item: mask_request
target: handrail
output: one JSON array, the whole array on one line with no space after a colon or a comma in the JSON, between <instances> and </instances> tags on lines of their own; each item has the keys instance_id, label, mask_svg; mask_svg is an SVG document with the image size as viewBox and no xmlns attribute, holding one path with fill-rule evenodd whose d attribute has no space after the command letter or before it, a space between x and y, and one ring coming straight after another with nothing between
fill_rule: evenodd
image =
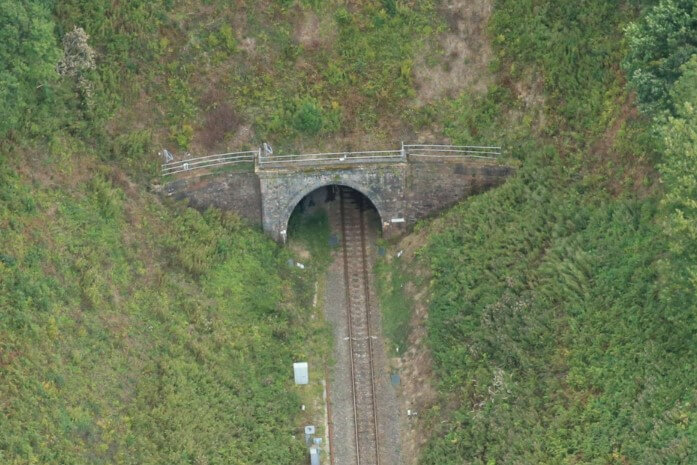
<instances>
[{"instance_id":1,"label":"handrail","mask_svg":"<svg viewBox=\"0 0 697 465\"><path fill-rule=\"evenodd\" d=\"M297 164L306 164L311 162L320 164L339 163L346 163L369 162L400 161L404 159L403 153L399 150L381 150L377 151L341 152L324 153L304 154L279 155L269 156L262 155L258 158L260 167L264 165Z\"/></svg>"},{"instance_id":2,"label":"handrail","mask_svg":"<svg viewBox=\"0 0 697 465\"><path fill-rule=\"evenodd\" d=\"M169 162L161 165L161 172L163 176L204 168L216 167L233 164L246 163L253 163L258 155L258 151L247 151L243 152L233 152L206 156L187 159L174 162Z\"/></svg>"},{"instance_id":3,"label":"handrail","mask_svg":"<svg viewBox=\"0 0 697 465\"><path fill-rule=\"evenodd\" d=\"M172 165L180 164L187 161L211 159L212 158L229 156L240 155L252 155L257 154L258 150L250 151L233 152L218 154L211 155L198 157L193 157L188 159L168 162L161 165L162 167L166 167Z\"/></svg>"},{"instance_id":4,"label":"handrail","mask_svg":"<svg viewBox=\"0 0 697 465\"><path fill-rule=\"evenodd\" d=\"M469 149L496 149L500 150L502 148L499 146L461 146L457 145L437 144L407 144L403 146L406 148L433 148L433 147L437 148L444 147L448 148Z\"/></svg>"},{"instance_id":5,"label":"handrail","mask_svg":"<svg viewBox=\"0 0 697 465\"><path fill-rule=\"evenodd\" d=\"M400 150L379 150L377 151L367 151L345 152L314 153L306 154L270 155L272 156L262 155L261 158L264 159L270 159L289 158L306 157L315 156L313 157L334 156L339 155L350 156L366 154L382 154L399 155L401 154Z\"/></svg>"},{"instance_id":6,"label":"handrail","mask_svg":"<svg viewBox=\"0 0 697 465\"><path fill-rule=\"evenodd\" d=\"M258 169L287 166L292 165L303 166L309 164L321 165L353 163L371 163L402 162L411 157L438 158L461 158L494 159L501 154L501 146L468 146L436 144L402 144L401 148L396 150L385 150L334 152L322 153L277 155L263 154L262 149L211 155L164 163L161 166L162 175L168 175L205 168L242 163L256 163Z\"/></svg>"},{"instance_id":7,"label":"handrail","mask_svg":"<svg viewBox=\"0 0 697 465\"><path fill-rule=\"evenodd\" d=\"M404 148L410 156L453 157L470 156L474 158L494 158L501 155L501 147L497 146L467 146L445 145L417 145L405 145ZM433 154L447 154L445 155L431 155ZM493 157L486 156L493 155Z\"/></svg>"}]
</instances>

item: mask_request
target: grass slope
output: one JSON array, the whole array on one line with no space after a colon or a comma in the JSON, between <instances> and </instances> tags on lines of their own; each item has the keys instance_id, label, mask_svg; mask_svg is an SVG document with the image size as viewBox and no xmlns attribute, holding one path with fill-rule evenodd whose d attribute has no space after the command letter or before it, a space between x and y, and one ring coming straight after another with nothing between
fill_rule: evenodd
<instances>
[{"instance_id":1,"label":"grass slope","mask_svg":"<svg viewBox=\"0 0 697 465\"><path fill-rule=\"evenodd\" d=\"M436 361L441 390L459 405L425 453L424 463L612 463L693 463L697 457L695 410L697 375L697 303L693 295L665 295L666 282L678 271L664 262L667 246L659 226L655 202L590 196L559 169L525 168L504 187L463 204L447 215L444 230L433 235L426 251L434 275L429 320L429 340ZM559 165L552 156L540 165Z\"/></svg>"},{"instance_id":2,"label":"grass slope","mask_svg":"<svg viewBox=\"0 0 697 465\"><path fill-rule=\"evenodd\" d=\"M292 387L291 362L306 358L311 350L323 350L315 327L304 324L311 311L311 283L286 265L287 254L260 233L241 224L240 220L213 212L204 214L179 206L165 206L129 182L120 172L83 159L87 167L54 165L52 179L31 179L18 173L17 167L4 158L0 170L0 226L3 230L0 267L0 462L8 464L41 463L166 463L171 464L298 463L306 452L294 436L300 400Z\"/></svg>"},{"instance_id":3,"label":"grass slope","mask_svg":"<svg viewBox=\"0 0 697 465\"><path fill-rule=\"evenodd\" d=\"M600 1L569 3L498 0L489 26L497 51L497 81L485 96L469 100L472 105L432 112L453 139L488 133L506 141L510 155L522 161L519 170L503 187L461 203L435 224L424 224L430 239L418 255L431 272L428 341L435 363L441 400L428 413L423 428L434 432L421 457L422 464L500 464L504 463L587 464L687 464L697 462L697 292L687 276L692 247L665 227L673 221L691 229L695 219L685 206L694 204L692 174L675 183L665 176L668 191L681 191L679 207L666 209L653 166L683 166L693 158L691 149L675 151L675 139L688 148L690 119L672 121L667 139L672 150L660 155L663 143L654 128L661 124L632 111L632 98L618 65L625 55L623 26L638 16L642 2L622 2L620 6Z\"/></svg>"},{"instance_id":4,"label":"grass slope","mask_svg":"<svg viewBox=\"0 0 697 465\"><path fill-rule=\"evenodd\" d=\"M655 137L654 122L636 112L619 64L626 57L624 29L650 2L495 0L489 26L494 52L486 91L465 88L417 105L416 62L438 77L464 55L448 53L442 44L458 34L462 3L442 1L317 2L312 0L168 1L4 0L0 9L1 55L0 74L2 112L0 161L0 461L4 463L295 463L304 459L301 444L292 437L298 398L289 389L289 362L326 348L327 335L307 325L312 288L298 269L288 269L286 253L233 217L162 204L137 183L157 175L156 147L161 145L201 153L273 142L278 150L361 146L423 135L466 144L500 142L520 167L506 186L455 207L433 230L423 256L432 270L429 343L437 365L442 401L427 417L433 436L422 456L422 463L695 463L695 354L694 187L689 168L694 159L694 105L687 103L681 117L670 121L666 157ZM96 67L60 78L55 71L62 37L75 26L84 27L96 52ZM400 282L416 282L403 267L380 289L391 304L392 337L399 346L406 333ZM319 217L296 230L323 237L327 221ZM661 167L669 200L664 199L654 165ZM647 21L653 35L672 22ZM680 94L688 96L695 83L687 79ZM312 251L326 258L325 246Z\"/></svg>"}]
</instances>

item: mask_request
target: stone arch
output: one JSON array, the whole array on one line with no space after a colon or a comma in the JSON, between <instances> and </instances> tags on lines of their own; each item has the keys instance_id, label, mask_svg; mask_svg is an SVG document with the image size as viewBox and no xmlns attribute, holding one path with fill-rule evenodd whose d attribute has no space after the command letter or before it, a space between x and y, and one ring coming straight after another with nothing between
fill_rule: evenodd
<instances>
[{"instance_id":1,"label":"stone arch","mask_svg":"<svg viewBox=\"0 0 697 465\"><path fill-rule=\"evenodd\" d=\"M348 187L358 192L369 200L375 208L379 216L381 225L382 225L386 218L385 213L388 208L384 204L378 195L370 195L370 190L352 181L344 179L328 182L320 182L301 190L301 191L293 196L283 212L282 231L287 231L289 221L293 212L302 199L313 192L324 187L335 186L339 186Z\"/></svg>"}]
</instances>

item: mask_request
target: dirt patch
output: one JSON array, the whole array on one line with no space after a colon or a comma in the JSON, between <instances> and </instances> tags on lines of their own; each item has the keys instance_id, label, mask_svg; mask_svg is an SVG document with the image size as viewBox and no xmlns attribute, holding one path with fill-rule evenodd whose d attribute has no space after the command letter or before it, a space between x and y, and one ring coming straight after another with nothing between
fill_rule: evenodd
<instances>
[{"instance_id":1,"label":"dirt patch","mask_svg":"<svg viewBox=\"0 0 697 465\"><path fill-rule=\"evenodd\" d=\"M305 11L302 15L297 27L296 26L294 38L297 42L307 49L317 48L321 44L320 27L320 21L318 15L311 11Z\"/></svg>"},{"instance_id":2,"label":"dirt patch","mask_svg":"<svg viewBox=\"0 0 697 465\"><path fill-rule=\"evenodd\" d=\"M298 20L295 25L294 38L296 42L302 46L305 50L310 51L329 47L334 40L333 28L327 26L313 10L301 10L298 15Z\"/></svg>"},{"instance_id":3,"label":"dirt patch","mask_svg":"<svg viewBox=\"0 0 697 465\"><path fill-rule=\"evenodd\" d=\"M201 105L204 109L205 121L202 127L197 133L197 143L208 151L219 147L225 140L228 135L236 134L242 122L238 113L226 100L226 96L214 82L210 89L201 100Z\"/></svg>"},{"instance_id":4,"label":"dirt patch","mask_svg":"<svg viewBox=\"0 0 697 465\"><path fill-rule=\"evenodd\" d=\"M467 90L481 93L486 91L493 78L487 67L492 55L492 51L487 31L488 22L491 15L492 7L490 0L450 0L442 8L441 15L445 17L449 28L438 40L441 55L434 63L431 43L426 45L414 68L415 82L418 92L420 104L425 104L444 97L454 97L462 91Z\"/></svg>"},{"instance_id":5,"label":"dirt patch","mask_svg":"<svg viewBox=\"0 0 697 465\"><path fill-rule=\"evenodd\" d=\"M434 379L432 356L426 342L427 331L426 324L428 315L429 297L428 283L430 274L426 264L415 255L427 243L428 237L425 231L419 231L404 238L394 250L404 251L400 259L406 262L406 267L419 284L409 283L405 286L404 291L414 305L413 312L410 323L411 328L408 339L407 351L398 358L393 359L393 365L399 370L401 382L400 397L400 409L404 412L410 411L412 415L402 416L403 420L401 441L402 447L402 463L408 465L417 464L422 448L429 438L428 429L423 414L437 402L437 392L432 383Z\"/></svg>"},{"instance_id":6,"label":"dirt patch","mask_svg":"<svg viewBox=\"0 0 697 465\"><path fill-rule=\"evenodd\" d=\"M239 45L239 49L251 56L255 56L256 48L256 39L252 37L245 37L240 41Z\"/></svg>"}]
</instances>

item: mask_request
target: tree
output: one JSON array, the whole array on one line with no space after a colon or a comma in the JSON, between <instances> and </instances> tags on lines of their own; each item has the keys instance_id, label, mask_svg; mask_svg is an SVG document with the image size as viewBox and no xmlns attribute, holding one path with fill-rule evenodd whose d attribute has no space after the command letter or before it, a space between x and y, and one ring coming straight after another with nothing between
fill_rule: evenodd
<instances>
[{"instance_id":1,"label":"tree","mask_svg":"<svg viewBox=\"0 0 697 465\"><path fill-rule=\"evenodd\" d=\"M675 85L671 93L677 116L668 118L667 122L662 128L665 150L663 161L659 166L666 192L663 202L667 214L666 229L670 238L672 250L681 261L687 264L687 276L693 287L697 288L697 224L697 53L681 69L682 75Z\"/></svg>"},{"instance_id":2,"label":"tree","mask_svg":"<svg viewBox=\"0 0 697 465\"><path fill-rule=\"evenodd\" d=\"M54 26L49 8L43 2L31 0L0 0L0 136L5 135L9 130L17 128L30 118L47 94L47 87L57 78L56 65L60 52L56 45Z\"/></svg>"},{"instance_id":3,"label":"tree","mask_svg":"<svg viewBox=\"0 0 697 465\"><path fill-rule=\"evenodd\" d=\"M697 52L697 3L693 0L663 0L647 12L641 20L628 26L626 30L628 45L628 53L623 64L630 86L636 90L640 106L646 113L675 112L669 93L672 86L680 75L680 66Z\"/></svg>"}]
</instances>

